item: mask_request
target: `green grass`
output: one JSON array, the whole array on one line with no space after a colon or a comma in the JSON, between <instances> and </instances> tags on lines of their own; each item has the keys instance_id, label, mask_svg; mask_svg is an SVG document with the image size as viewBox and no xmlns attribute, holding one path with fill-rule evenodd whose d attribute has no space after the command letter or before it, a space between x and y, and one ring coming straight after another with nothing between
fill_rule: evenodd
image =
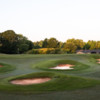
<instances>
[{"instance_id":1,"label":"green grass","mask_svg":"<svg viewBox=\"0 0 100 100\"><path fill-rule=\"evenodd\" d=\"M8 64L0 63L1 66L2 64L2 67L0 67L0 73L3 73L15 70L15 66L10 65Z\"/></svg>"},{"instance_id":2,"label":"green grass","mask_svg":"<svg viewBox=\"0 0 100 100\"><path fill-rule=\"evenodd\" d=\"M15 93L17 92L21 93L19 92L26 93L42 93L48 91L48 92L51 91L57 91L70 90L74 90L76 89L89 87L99 85L100 83L100 81L91 79L88 79L80 77L69 76L67 75L55 73L46 72L42 72L40 73L36 73L32 74L24 75L18 77L18 76L16 77L4 79L0 82L0 91L5 91L3 90ZM16 85L11 84L10 81L18 79L36 78L39 78L37 77L45 78L43 77L47 77L51 78L51 80L47 82L39 84L29 85L24 86Z\"/></svg>"},{"instance_id":3,"label":"green grass","mask_svg":"<svg viewBox=\"0 0 100 100\"><path fill-rule=\"evenodd\" d=\"M85 64L83 64L79 62L71 60L46 60L48 61L40 62L32 66L32 68L38 68L42 70L55 71L62 71L58 69L50 69L51 67L55 67L60 64L71 64L75 66L71 67L74 69L68 70L62 70L65 71L71 71L69 72L75 71L79 71L89 68L89 66Z\"/></svg>"},{"instance_id":4,"label":"green grass","mask_svg":"<svg viewBox=\"0 0 100 100\"><path fill-rule=\"evenodd\" d=\"M85 55L68 54L54 55L55 54L49 55L6 55L2 54L4 55L0 55L0 63L2 64L11 65L12 67L16 66L15 70L9 71L10 72L0 74L0 100L11 100L11 98L15 100L68 100L66 99L71 100L100 100L100 66L98 63L97 65L96 59L100 59L100 55L93 55L89 54ZM17 79L28 78L32 78L35 77L50 77L53 79L45 83L26 86L13 85L9 82L12 80ZM61 70L53 70L47 68L55 66L58 64L63 63L68 63L75 64L75 69L73 70L59 71Z\"/></svg>"},{"instance_id":5,"label":"green grass","mask_svg":"<svg viewBox=\"0 0 100 100\"><path fill-rule=\"evenodd\" d=\"M92 57L96 59L100 59L100 54L96 55L95 53L95 55L91 55Z\"/></svg>"}]
</instances>

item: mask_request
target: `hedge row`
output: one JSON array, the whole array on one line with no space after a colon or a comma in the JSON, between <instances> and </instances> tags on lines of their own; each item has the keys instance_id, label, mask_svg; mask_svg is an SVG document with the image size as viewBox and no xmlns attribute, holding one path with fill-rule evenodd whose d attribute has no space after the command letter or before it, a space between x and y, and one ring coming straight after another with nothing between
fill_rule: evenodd
<instances>
[{"instance_id":1,"label":"hedge row","mask_svg":"<svg viewBox=\"0 0 100 100\"><path fill-rule=\"evenodd\" d=\"M61 54L67 52L62 49L56 48L42 48L40 49L34 49L30 50L27 52L25 53L28 54Z\"/></svg>"}]
</instances>

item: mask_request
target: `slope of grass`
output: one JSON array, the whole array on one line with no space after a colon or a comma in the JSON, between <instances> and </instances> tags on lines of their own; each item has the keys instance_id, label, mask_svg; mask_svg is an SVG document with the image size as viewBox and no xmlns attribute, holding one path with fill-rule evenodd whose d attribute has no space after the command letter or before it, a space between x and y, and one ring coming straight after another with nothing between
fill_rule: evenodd
<instances>
[{"instance_id":1,"label":"slope of grass","mask_svg":"<svg viewBox=\"0 0 100 100\"><path fill-rule=\"evenodd\" d=\"M3 73L15 70L16 69L15 66L10 65L8 64L0 63L1 66L2 64L2 67L0 67L0 73Z\"/></svg>"},{"instance_id":2,"label":"slope of grass","mask_svg":"<svg viewBox=\"0 0 100 100\"><path fill-rule=\"evenodd\" d=\"M4 73L0 74L0 100L11 100L11 98L15 100L68 100L100 100L100 87L99 83L100 77L100 65L96 63L96 59L100 58L99 57L99 55L84 54L84 55L69 54L53 55L55 54L49 55L8 55L0 54L0 62L5 64L5 63L13 66L17 66L15 70L8 73ZM42 62L44 63L49 61L53 61L55 60L68 60L75 61L84 65L87 65L82 70L77 69L76 71L66 71L50 70L38 68L36 66L36 64L38 64ZM24 86L20 89L21 86L17 86L17 89L16 86L9 83L9 81L14 79L21 78L27 78L32 76L28 73L33 73L32 75L33 78L33 75L36 77L35 74L36 72L39 76L39 73L41 73L45 70L46 73L53 73L52 75L50 74L52 76L53 80L47 82L42 84L34 85L30 85L28 89L28 87ZM54 86L55 84L56 86L52 88L52 91L49 87L50 87ZM45 84L49 84L46 86L50 86L45 88ZM39 87L42 90L38 91ZM70 79L70 82L68 82L69 80L67 80L68 78ZM35 91L31 89L33 89L34 87ZM23 93L28 93L27 95ZM50 93L46 92L49 91L50 91ZM38 93L39 94L34 94L34 93ZM51 82L52 84L51 86L50 84ZM69 88L67 87L68 85L69 87ZM32 66L33 68L30 67ZM22 75L24 74L25 76ZM72 84L75 83L77 84ZM44 91L43 89L44 86ZM35 66L36 68L34 68ZM58 77L59 75L59 79ZM64 87L63 85L64 83ZM87 66L89 67L86 67ZM77 86L78 85L80 86ZM74 89L71 89L72 88ZM29 89L31 90L28 90ZM33 94L30 94L31 93Z\"/></svg>"},{"instance_id":3,"label":"slope of grass","mask_svg":"<svg viewBox=\"0 0 100 100\"><path fill-rule=\"evenodd\" d=\"M60 64L70 64L74 65L73 68L74 69L68 70L62 70L65 71L71 71L69 72L75 71L79 71L89 68L89 66L85 64L83 64L79 62L71 60L47 60L49 61L44 61L43 63L43 61L33 65L32 68L36 68L49 71L62 71L58 69L51 69L49 68L55 67Z\"/></svg>"},{"instance_id":4,"label":"slope of grass","mask_svg":"<svg viewBox=\"0 0 100 100\"><path fill-rule=\"evenodd\" d=\"M15 93L17 92L21 93L19 92L26 93L42 93L48 91L46 92L51 91L58 91L69 90L73 90L78 89L85 88L98 85L99 83L100 85L100 81L96 80L83 78L79 77L70 76L62 74L53 73L47 72L39 72L41 73L36 73L25 75L15 77L11 78L3 79L0 83L0 91L4 91L15 92ZM14 85L9 82L12 80L20 79L33 78L37 78L39 77L49 77L52 79L49 81L44 83L31 85L22 86L18 85Z\"/></svg>"}]
</instances>

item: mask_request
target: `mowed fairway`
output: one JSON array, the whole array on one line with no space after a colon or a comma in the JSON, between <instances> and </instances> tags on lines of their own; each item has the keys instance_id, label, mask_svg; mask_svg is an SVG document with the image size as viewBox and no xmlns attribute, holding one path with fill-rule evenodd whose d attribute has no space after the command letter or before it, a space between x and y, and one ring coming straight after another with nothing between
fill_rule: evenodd
<instances>
[{"instance_id":1,"label":"mowed fairway","mask_svg":"<svg viewBox=\"0 0 100 100\"><path fill-rule=\"evenodd\" d=\"M62 55L53 55L49 54L51 55L0 55L0 60L1 68L5 71L3 72L0 71L0 100L46 100L100 100L100 64L98 64L96 59L100 59L100 55L78 55L74 54L66 55L68 54ZM32 85L22 86L18 85L14 85L10 83L10 81L15 79L30 78L34 78L36 77L47 77L51 78L51 80L45 83ZM58 65L59 64L67 64L65 63L75 65L72 70L59 70L51 69L49 68L54 67ZM8 66L8 67L5 66L9 65ZM4 67L5 69L2 68Z\"/></svg>"}]
</instances>

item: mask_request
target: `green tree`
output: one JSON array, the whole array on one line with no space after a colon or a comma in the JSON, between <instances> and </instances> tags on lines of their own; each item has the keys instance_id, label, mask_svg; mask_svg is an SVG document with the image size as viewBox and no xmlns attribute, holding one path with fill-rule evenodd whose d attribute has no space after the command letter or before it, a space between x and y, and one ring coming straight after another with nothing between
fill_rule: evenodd
<instances>
[{"instance_id":1,"label":"green tree","mask_svg":"<svg viewBox=\"0 0 100 100\"><path fill-rule=\"evenodd\" d=\"M75 42L76 47L77 45L77 50L83 49L83 48L85 44L85 42L84 41L80 39L76 39Z\"/></svg>"},{"instance_id":2,"label":"green tree","mask_svg":"<svg viewBox=\"0 0 100 100\"><path fill-rule=\"evenodd\" d=\"M44 39L42 47L45 48L49 47L48 46L48 39L46 39L48 38Z\"/></svg>"},{"instance_id":3,"label":"green tree","mask_svg":"<svg viewBox=\"0 0 100 100\"><path fill-rule=\"evenodd\" d=\"M18 52L17 51L17 46L18 38L16 34L13 30L8 30L6 31L1 33L0 36L1 52L3 53L12 54L16 53L15 54Z\"/></svg>"},{"instance_id":4,"label":"green tree","mask_svg":"<svg viewBox=\"0 0 100 100\"><path fill-rule=\"evenodd\" d=\"M64 43L63 42L59 42L58 44L58 48L63 48L64 47Z\"/></svg>"},{"instance_id":5,"label":"green tree","mask_svg":"<svg viewBox=\"0 0 100 100\"><path fill-rule=\"evenodd\" d=\"M18 36L18 53L23 53L27 51L32 49L34 45L33 46L33 42L32 42L26 38L26 37L21 34L16 35ZM25 48L25 46L26 46L26 47Z\"/></svg>"},{"instance_id":6,"label":"green tree","mask_svg":"<svg viewBox=\"0 0 100 100\"><path fill-rule=\"evenodd\" d=\"M64 43L64 49L65 49L69 52L74 53L72 52L76 52L76 50L78 50L83 49L83 48L85 44L83 40L79 39L76 39L72 38L74 39L69 39L65 42L67 43Z\"/></svg>"},{"instance_id":7,"label":"green tree","mask_svg":"<svg viewBox=\"0 0 100 100\"><path fill-rule=\"evenodd\" d=\"M65 48L68 53L72 53L76 52L77 46L72 42L66 42L65 46L64 44L64 50Z\"/></svg>"},{"instance_id":8,"label":"green tree","mask_svg":"<svg viewBox=\"0 0 100 100\"><path fill-rule=\"evenodd\" d=\"M56 48L58 44L58 40L55 39L57 38L50 38L48 41L48 46L46 47L51 48Z\"/></svg>"},{"instance_id":9,"label":"green tree","mask_svg":"<svg viewBox=\"0 0 100 100\"><path fill-rule=\"evenodd\" d=\"M38 41L37 42L33 42L34 48L37 49L41 48Z\"/></svg>"},{"instance_id":10,"label":"green tree","mask_svg":"<svg viewBox=\"0 0 100 100\"><path fill-rule=\"evenodd\" d=\"M19 52L22 53L23 53L29 50L29 45L25 44L21 44L19 48Z\"/></svg>"},{"instance_id":11,"label":"green tree","mask_svg":"<svg viewBox=\"0 0 100 100\"><path fill-rule=\"evenodd\" d=\"M87 43L86 42L83 48L85 50L89 50L90 49L90 45Z\"/></svg>"},{"instance_id":12,"label":"green tree","mask_svg":"<svg viewBox=\"0 0 100 100\"><path fill-rule=\"evenodd\" d=\"M100 41L97 41L96 44L96 49L100 49Z\"/></svg>"},{"instance_id":13,"label":"green tree","mask_svg":"<svg viewBox=\"0 0 100 100\"><path fill-rule=\"evenodd\" d=\"M96 49L96 41L90 40L86 43L90 45L90 48L88 49L92 50Z\"/></svg>"},{"instance_id":14,"label":"green tree","mask_svg":"<svg viewBox=\"0 0 100 100\"><path fill-rule=\"evenodd\" d=\"M2 53L13 54L22 53L26 51L27 50L29 50L33 48L33 43L24 36L20 34L16 34L13 30L7 30L7 31L0 33L0 52Z\"/></svg>"}]
</instances>

